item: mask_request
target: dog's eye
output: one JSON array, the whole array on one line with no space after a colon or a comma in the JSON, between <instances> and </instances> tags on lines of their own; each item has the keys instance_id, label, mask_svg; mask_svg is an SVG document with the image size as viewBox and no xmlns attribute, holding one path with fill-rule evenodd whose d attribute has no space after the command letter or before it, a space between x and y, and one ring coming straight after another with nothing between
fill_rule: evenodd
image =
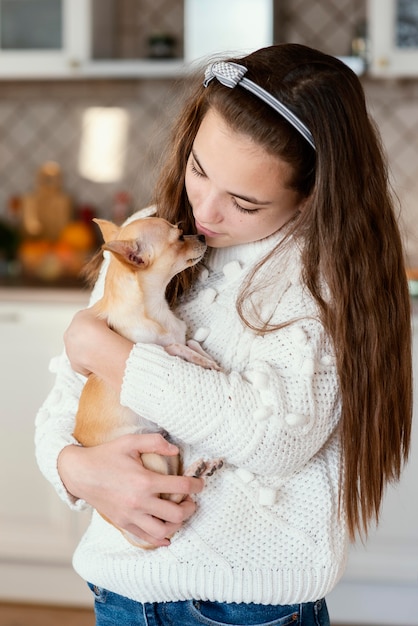
<instances>
[{"instance_id":1,"label":"dog's eye","mask_svg":"<svg viewBox=\"0 0 418 626\"><path fill-rule=\"evenodd\" d=\"M184 241L184 237L183 233L180 233L178 239L180 241Z\"/></svg>"}]
</instances>

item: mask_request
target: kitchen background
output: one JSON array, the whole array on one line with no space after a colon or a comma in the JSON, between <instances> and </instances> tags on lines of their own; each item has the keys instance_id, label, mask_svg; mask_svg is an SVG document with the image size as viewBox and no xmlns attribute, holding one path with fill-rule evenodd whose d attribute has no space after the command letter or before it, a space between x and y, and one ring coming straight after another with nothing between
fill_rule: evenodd
<instances>
[{"instance_id":1,"label":"kitchen background","mask_svg":"<svg viewBox=\"0 0 418 626\"><path fill-rule=\"evenodd\" d=\"M62 171L62 185L65 193L69 195L76 210L86 206L102 217L114 217L115 213L142 207L150 201L159 158L164 152L165 139L178 107L183 88L181 78L153 78L138 79L28 80L4 80L0 83L0 215L18 220L21 198L35 190L38 170L43 163L51 160L58 163ZM417 218L418 178L418 79L386 80L371 78L366 74L361 77L370 109L380 129L389 157L394 186L402 206L400 217L407 249L409 266L418 266L418 222ZM275 41L290 41L304 43L336 55L349 55L359 38L363 37L366 12L365 0L275 0ZM157 31L170 33L173 37L170 52L179 57L183 56L183 0L118 0L116 35L113 45L99 38L95 42L97 56L108 53L111 45L113 55L120 58L147 57L152 51L148 37ZM86 112L92 107L120 107L126 114L126 134L120 133L120 140L126 139L126 143L118 147L120 179L112 182L94 182L85 171L80 171L80 155L86 131ZM101 9L105 8L108 1L102 0Z\"/></svg>"},{"instance_id":2,"label":"kitchen background","mask_svg":"<svg viewBox=\"0 0 418 626\"><path fill-rule=\"evenodd\" d=\"M87 292L75 281L62 282L61 269L76 273L78 263L93 242L87 231L79 226L93 214L114 219L150 203L155 176L168 133L182 97L184 85L182 70L155 72L148 65L141 78L126 70L133 59L174 55L167 65L180 63L187 44L183 32L184 0L92 0L100 19L93 45L96 58L126 59L125 70L112 77L105 72L89 77L75 78L77 71L59 79L34 77L35 67L45 74L47 66L32 56L24 69L25 80L14 75L0 52L0 245L2 223L18 226L25 212L28 242L24 257L37 274L20 282L13 264L0 265L0 575L0 619L4 602L92 606L90 595L71 567L71 555L89 518L71 514L39 473L33 454L33 417L52 385L53 377L48 371L49 359L62 350L62 333L74 312L87 304ZM358 543L352 551L346 574L328 600L335 624L376 624L390 626L418 626L418 506L415 481L418 474L417 433L414 429L413 453L400 485L388 491L379 532L372 532L366 547ZM380 129L389 158L393 183L400 202L400 218L410 265L418 268L418 70L415 78L377 78L366 72L361 77L370 109ZM304 43L336 55L346 56L368 47L365 35L366 0L274 0L274 40ZM44 190L54 191L55 215L78 220L78 228L67 228L59 246L59 264L44 243L34 245L37 224L31 211ZM111 135L101 127L102 113L115 114L114 158L109 158L108 146L101 146L100 140ZM109 28L109 9L116 2L116 37L99 36ZM414 315L414 369L418 368L418 317ZM223 11L233 0L218 0L222 10L215 18L223 26ZM391 0L372 0L385 12ZM88 0L69 0L72 6L82 7ZM215 0L196 0L212 7ZM58 229L60 223L49 223L47 228ZM49 263L38 263L43 254ZM241 28L242 11L236 17ZM160 37L167 32L173 39ZM418 395L418 376L414 392ZM5 270L13 276L1 276Z\"/></svg>"}]
</instances>

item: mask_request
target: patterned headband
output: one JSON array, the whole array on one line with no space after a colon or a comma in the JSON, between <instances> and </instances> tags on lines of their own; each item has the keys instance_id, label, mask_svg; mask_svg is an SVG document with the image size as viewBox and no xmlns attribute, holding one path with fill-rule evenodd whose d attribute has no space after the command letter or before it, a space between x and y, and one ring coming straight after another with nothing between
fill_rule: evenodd
<instances>
[{"instance_id":1,"label":"patterned headband","mask_svg":"<svg viewBox=\"0 0 418 626\"><path fill-rule=\"evenodd\" d=\"M289 109L267 91L252 81L243 76L247 71L246 67L236 63L219 61L211 64L205 69L205 79L203 84L206 88L210 82L214 77L222 84L232 89L239 84L262 100L275 110L291 124L305 139L316 150L314 141L311 133L304 123Z\"/></svg>"}]
</instances>

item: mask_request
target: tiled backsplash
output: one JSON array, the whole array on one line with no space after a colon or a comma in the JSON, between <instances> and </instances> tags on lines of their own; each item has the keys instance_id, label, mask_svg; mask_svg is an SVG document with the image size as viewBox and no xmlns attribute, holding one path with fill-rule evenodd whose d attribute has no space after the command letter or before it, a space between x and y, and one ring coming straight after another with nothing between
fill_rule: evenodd
<instances>
[{"instance_id":1,"label":"tiled backsplash","mask_svg":"<svg viewBox=\"0 0 418 626\"><path fill-rule=\"evenodd\" d=\"M134 208L149 203L159 157L164 152L164 142L176 112L182 88L176 81L151 79L146 80L96 80L84 81L0 82L0 214L5 212L10 197L28 192L33 189L37 170L44 161L55 160L62 166L64 187L77 204L93 204L102 216L109 217L115 193L125 189L134 197ZM362 78L371 111L380 129L389 157L394 185L402 206L401 219L410 263L418 265L418 80L387 81ZM336 55L348 54L355 31L364 18L365 0L319 0L314 3L309 0L278 0L275 24L276 40L304 43ZM91 106L115 106L124 108L129 114L129 140L126 148L124 177L117 183L95 183L83 178L78 169L78 159L82 133L82 114ZM153 7L165 14L168 0L154 0ZM136 5L137 0L124 0L125 6Z\"/></svg>"},{"instance_id":2,"label":"tiled backsplash","mask_svg":"<svg viewBox=\"0 0 418 626\"><path fill-rule=\"evenodd\" d=\"M116 191L123 190L130 192L134 198L135 206L141 206L149 201L154 179L156 165L164 148L164 141L176 109L176 84L170 80L144 80L84 81L0 82L0 207L5 210L10 195L26 193L34 188L37 171L42 163L49 160L55 160L61 165L63 173L63 186L76 203L93 204L103 216L108 216ZM117 183L94 183L82 177L78 168L78 163L82 134L82 115L88 108L97 107L120 107L128 112L129 120L128 140L124 157L125 167L123 179Z\"/></svg>"},{"instance_id":3,"label":"tiled backsplash","mask_svg":"<svg viewBox=\"0 0 418 626\"><path fill-rule=\"evenodd\" d=\"M365 89L371 112L378 125L388 156L393 187L400 203L400 223L404 236L409 264L418 268L418 79L413 81L398 82L382 81L365 81Z\"/></svg>"}]
</instances>

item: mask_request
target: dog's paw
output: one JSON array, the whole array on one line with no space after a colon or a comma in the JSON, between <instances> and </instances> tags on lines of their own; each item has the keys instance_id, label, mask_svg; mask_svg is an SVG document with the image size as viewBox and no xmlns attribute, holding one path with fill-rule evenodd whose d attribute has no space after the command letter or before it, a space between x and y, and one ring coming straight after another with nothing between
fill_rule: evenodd
<instances>
[{"instance_id":1,"label":"dog's paw","mask_svg":"<svg viewBox=\"0 0 418 626\"><path fill-rule=\"evenodd\" d=\"M165 347L166 352L171 355L180 357L185 360L205 368L220 371L221 369L217 363L206 353L196 341L190 340L187 345L181 344L171 344Z\"/></svg>"},{"instance_id":2,"label":"dog's paw","mask_svg":"<svg viewBox=\"0 0 418 626\"><path fill-rule=\"evenodd\" d=\"M187 468L187 469L184 473L184 475L190 476L198 478L203 477L208 477L213 475L216 470L220 469L223 465L223 460L219 458L208 461L201 459L197 461Z\"/></svg>"},{"instance_id":3,"label":"dog's paw","mask_svg":"<svg viewBox=\"0 0 418 626\"><path fill-rule=\"evenodd\" d=\"M209 369L213 369L219 371L222 369L205 350L201 347L200 343L195 340L188 340L186 345L192 352L196 354L198 359L202 359L201 363L203 367L205 367ZM193 354L192 358L196 358Z\"/></svg>"}]
</instances>

